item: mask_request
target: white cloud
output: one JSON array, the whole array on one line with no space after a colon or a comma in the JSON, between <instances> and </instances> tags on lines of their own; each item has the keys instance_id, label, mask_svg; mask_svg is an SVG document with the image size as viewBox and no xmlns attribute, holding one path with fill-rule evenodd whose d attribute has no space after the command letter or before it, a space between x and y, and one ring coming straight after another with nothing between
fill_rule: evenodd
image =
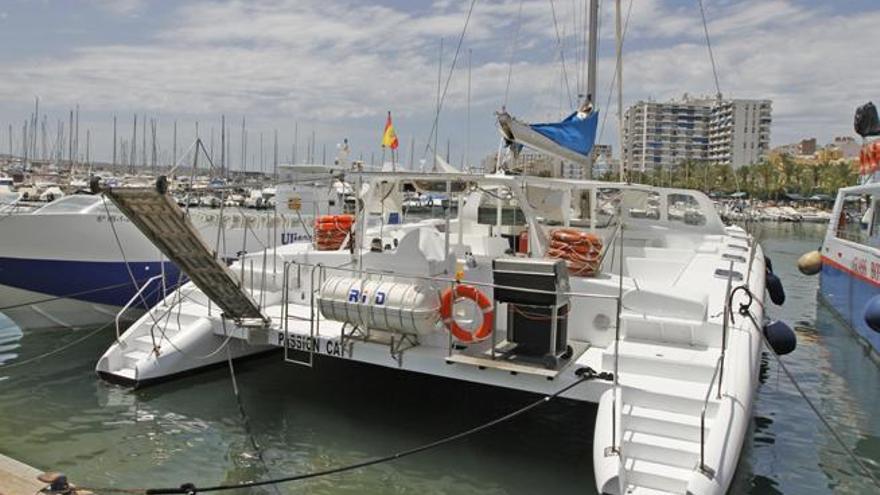
<instances>
[{"instance_id":1,"label":"white cloud","mask_svg":"<svg viewBox=\"0 0 880 495\"><path fill-rule=\"evenodd\" d=\"M198 1L182 4L167 17L172 21L141 43L79 46L64 56L23 59L0 67L0 104L25 104L33 93L62 106L77 103L92 111L125 113L132 111L215 119L219 113L247 114L254 126L289 126L295 119L326 131L372 140L387 109L393 109L399 132L426 138L435 104L438 38L445 38L444 65L447 69L470 2L438 1L416 12L343 0ZM855 33L870 33L880 20L880 11L843 15L782 0L750 0L739 2L706 2L723 92L729 96L774 98L774 142L781 142L812 134L822 139L848 132L853 107L876 95L878 47ZM688 93L712 94L714 87L697 6L671 3L661 0L636 0L629 27L624 73L625 103L648 97L662 99ZM527 0L522 6L522 25L516 52L509 107L526 118L552 119L569 109L561 77L556 32L547 0ZM492 111L501 106L507 82L508 66L520 0L477 2L464 46L474 50L473 85L474 141L482 152L492 149L497 136L492 127ZM460 144L464 139L462 121L466 98L464 59L460 60L446 103L442 132ZM568 72L574 85L574 32L582 25L581 2L555 1L560 30L566 34ZM598 103L604 105L613 64L610 51L613 22L608 8L603 14L603 46ZM95 1L121 15L146 14L150 6L139 0ZM606 139L616 144L614 119L616 108L610 108Z\"/></svg>"},{"instance_id":2,"label":"white cloud","mask_svg":"<svg viewBox=\"0 0 880 495\"><path fill-rule=\"evenodd\" d=\"M142 10L145 5L145 0L90 0L99 7L105 10L118 15L132 15Z\"/></svg>"}]
</instances>

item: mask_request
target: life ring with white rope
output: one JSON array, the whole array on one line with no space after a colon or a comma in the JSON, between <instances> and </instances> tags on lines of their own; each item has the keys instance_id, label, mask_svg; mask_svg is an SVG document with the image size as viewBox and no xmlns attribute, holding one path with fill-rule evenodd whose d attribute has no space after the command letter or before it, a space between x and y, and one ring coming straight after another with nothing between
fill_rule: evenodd
<instances>
[{"instance_id":1,"label":"life ring with white rope","mask_svg":"<svg viewBox=\"0 0 880 495\"><path fill-rule=\"evenodd\" d=\"M466 343L478 342L484 340L492 333L494 325L494 308L491 300L482 292L474 286L463 284L455 285L455 289L447 288L443 293L441 297L440 315L446 327L459 342ZM482 310L483 320L479 328L471 332L459 326L453 317L453 307L454 299L463 298L472 300Z\"/></svg>"}]
</instances>

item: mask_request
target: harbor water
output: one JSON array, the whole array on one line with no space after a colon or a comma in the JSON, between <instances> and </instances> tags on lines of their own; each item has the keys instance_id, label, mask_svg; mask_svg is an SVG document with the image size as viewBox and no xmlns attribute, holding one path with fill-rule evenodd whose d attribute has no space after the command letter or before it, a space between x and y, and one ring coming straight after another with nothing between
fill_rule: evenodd
<instances>
[{"instance_id":1,"label":"harbor water","mask_svg":"<svg viewBox=\"0 0 880 495\"><path fill-rule=\"evenodd\" d=\"M299 474L349 464L417 446L494 419L534 400L534 396L332 360L319 360L314 370L286 363L278 353L235 364L237 395L227 366L137 391L106 384L93 373L95 362L113 340L113 329L55 330L23 333L0 316L0 452L39 468L63 471L79 486L133 488L176 486L189 481L201 486ZM591 452L595 405L558 401L456 443L407 458L346 473L242 493L394 494L480 494L594 493ZM758 235L785 287L788 299L784 307L770 307L769 315L798 327L799 349L783 358L801 386L857 456L880 477L880 367L854 335L816 298L817 278L803 276L794 268L798 256L820 244L825 226L806 224L760 225ZM797 392L771 356L765 353L752 430L746 438L732 493L776 494L877 493L877 489L863 476ZM34 358L69 345L61 351L39 359Z\"/></svg>"}]
</instances>

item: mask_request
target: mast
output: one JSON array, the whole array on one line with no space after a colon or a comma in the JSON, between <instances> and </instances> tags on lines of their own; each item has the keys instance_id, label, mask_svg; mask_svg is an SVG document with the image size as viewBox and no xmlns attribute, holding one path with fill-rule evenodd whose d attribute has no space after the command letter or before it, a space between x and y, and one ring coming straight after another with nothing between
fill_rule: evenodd
<instances>
[{"instance_id":1,"label":"mast","mask_svg":"<svg viewBox=\"0 0 880 495\"><path fill-rule=\"evenodd\" d=\"M157 149L156 140L157 122L155 118L151 120L151 137L152 141L151 150L151 164L152 170L154 175L157 175L158 171L157 169L158 165L157 160Z\"/></svg>"},{"instance_id":2,"label":"mast","mask_svg":"<svg viewBox=\"0 0 880 495\"><path fill-rule=\"evenodd\" d=\"M292 162L293 164L297 163L298 133L298 122L299 121L295 122L294 137L294 141L292 153Z\"/></svg>"},{"instance_id":3,"label":"mast","mask_svg":"<svg viewBox=\"0 0 880 495\"><path fill-rule=\"evenodd\" d=\"M137 114L134 114L133 121L133 131L131 143L131 148L129 164L129 173L133 175L134 171L137 157L136 151L137 133Z\"/></svg>"},{"instance_id":4,"label":"mast","mask_svg":"<svg viewBox=\"0 0 880 495\"><path fill-rule=\"evenodd\" d=\"M587 80L586 97L588 101L594 101L596 93L597 69L598 45L599 1L600 0L589 0L589 30L587 74ZM591 152L587 158L587 170L583 171L586 178L592 178L592 170L595 153Z\"/></svg>"},{"instance_id":5,"label":"mast","mask_svg":"<svg viewBox=\"0 0 880 495\"><path fill-rule=\"evenodd\" d=\"M277 129L274 130L273 163L273 180L277 185L278 177L278 169L277 171L278 163L278 133Z\"/></svg>"},{"instance_id":6,"label":"mast","mask_svg":"<svg viewBox=\"0 0 880 495\"><path fill-rule=\"evenodd\" d=\"M142 137L141 160L142 168L146 169L147 165L146 137L147 129L147 123L146 118L142 118Z\"/></svg>"},{"instance_id":7,"label":"mast","mask_svg":"<svg viewBox=\"0 0 880 495\"><path fill-rule=\"evenodd\" d=\"M221 115L221 152L220 169L220 173L221 177L226 177L225 170L226 148L225 131L225 115Z\"/></svg>"},{"instance_id":8,"label":"mast","mask_svg":"<svg viewBox=\"0 0 880 495\"><path fill-rule=\"evenodd\" d=\"M31 135L32 143L31 156L36 159L37 153L37 128L39 117L39 97L35 95L35 108L33 120L33 127Z\"/></svg>"},{"instance_id":9,"label":"mast","mask_svg":"<svg viewBox=\"0 0 880 495\"><path fill-rule=\"evenodd\" d=\"M468 162L469 158L471 131L471 82L472 60L472 49L468 48L468 62L467 85L467 103L466 126L466 139L464 156L462 162L462 171L466 171L469 166Z\"/></svg>"},{"instance_id":10,"label":"mast","mask_svg":"<svg viewBox=\"0 0 880 495\"><path fill-rule=\"evenodd\" d=\"M439 120L441 96L442 63L443 47L443 39L441 36L440 43L438 61L438 67L437 90L436 101L435 128L433 154L433 170L436 172L437 168L438 141L439 135Z\"/></svg>"},{"instance_id":11,"label":"mast","mask_svg":"<svg viewBox=\"0 0 880 495\"><path fill-rule=\"evenodd\" d=\"M74 150L75 148L74 158L78 164L80 155L79 154L79 106L77 103L76 107L75 118L75 133Z\"/></svg>"},{"instance_id":12,"label":"mast","mask_svg":"<svg viewBox=\"0 0 880 495\"><path fill-rule=\"evenodd\" d=\"M172 167L176 166L177 162L177 121L175 118L173 126L173 139L172 162Z\"/></svg>"},{"instance_id":13,"label":"mast","mask_svg":"<svg viewBox=\"0 0 880 495\"><path fill-rule=\"evenodd\" d=\"M73 111L71 108L69 116L68 139L68 159L70 163L70 167L73 168L74 145L73 138L74 120Z\"/></svg>"},{"instance_id":14,"label":"mast","mask_svg":"<svg viewBox=\"0 0 880 495\"><path fill-rule=\"evenodd\" d=\"M622 57L623 39L621 20L621 0L615 0L615 21L616 43L617 72L618 127L620 148L619 181L623 183L625 176L625 155L623 150L624 144L624 125L623 102L623 85L622 81L623 77Z\"/></svg>"},{"instance_id":15,"label":"mast","mask_svg":"<svg viewBox=\"0 0 880 495\"><path fill-rule=\"evenodd\" d=\"M113 141L112 158L112 162L111 169L115 175L116 171L117 157L117 117L118 116L114 115L113 120Z\"/></svg>"},{"instance_id":16,"label":"mast","mask_svg":"<svg viewBox=\"0 0 880 495\"><path fill-rule=\"evenodd\" d=\"M240 169L243 173L246 169L246 120L244 116L242 116L241 131L241 144L240 146L241 150Z\"/></svg>"}]
</instances>

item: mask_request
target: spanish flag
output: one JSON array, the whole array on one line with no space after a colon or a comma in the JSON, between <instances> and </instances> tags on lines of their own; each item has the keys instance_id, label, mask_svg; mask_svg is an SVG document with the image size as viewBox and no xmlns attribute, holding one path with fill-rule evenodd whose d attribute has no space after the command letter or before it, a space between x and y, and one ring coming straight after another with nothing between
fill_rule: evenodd
<instances>
[{"instance_id":1,"label":"spanish flag","mask_svg":"<svg viewBox=\"0 0 880 495\"><path fill-rule=\"evenodd\" d=\"M399 145L397 136L392 123L391 113L389 110L382 140L382 146L395 150L397 149Z\"/></svg>"}]
</instances>

